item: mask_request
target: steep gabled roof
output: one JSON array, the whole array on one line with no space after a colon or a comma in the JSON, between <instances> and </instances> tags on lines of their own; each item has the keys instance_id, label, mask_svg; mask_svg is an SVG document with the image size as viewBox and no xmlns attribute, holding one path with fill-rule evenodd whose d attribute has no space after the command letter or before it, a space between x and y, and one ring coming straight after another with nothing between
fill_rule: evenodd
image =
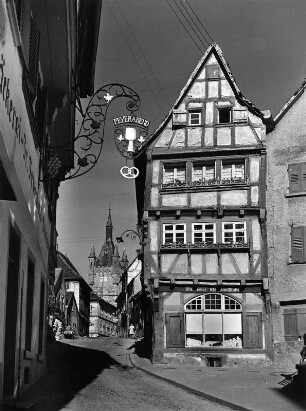
<instances>
[{"instance_id":1,"label":"steep gabled roof","mask_svg":"<svg viewBox=\"0 0 306 411\"><path fill-rule=\"evenodd\" d=\"M62 269L63 276L64 280L71 280L83 282L81 283L89 288L91 288L90 287L85 280L78 272L77 270L71 262L68 257L61 253L61 252L57 251L57 267Z\"/></svg>"},{"instance_id":2,"label":"steep gabled roof","mask_svg":"<svg viewBox=\"0 0 306 411\"><path fill-rule=\"evenodd\" d=\"M286 103L276 116L275 116L274 120L275 126L281 119L295 103L305 91L306 87L306 78L305 78L302 84L289 100Z\"/></svg>"},{"instance_id":3,"label":"steep gabled roof","mask_svg":"<svg viewBox=\"0 0 306 411\"><path fill-rule=\"evenodd\" d=\"M245 106L254 114L260 117L264 123L270 126L271 120L271 115L269 111L262 111L255 106L252 102L244 97L237 85L233 75L231 72L229 65L226 61L219 46L215 43L208 48L189 78L186 84L181 91L180 95L167 115L161 124L151 135L148 140L149 143L153 141L155 137L159 135L171 117L173 109L177 108L186 96L192 85L196 79L206 63L212 54L215 56L220 66L223 70L226 77L237 99L241 105Z\"/></svg>"}]
</instances>

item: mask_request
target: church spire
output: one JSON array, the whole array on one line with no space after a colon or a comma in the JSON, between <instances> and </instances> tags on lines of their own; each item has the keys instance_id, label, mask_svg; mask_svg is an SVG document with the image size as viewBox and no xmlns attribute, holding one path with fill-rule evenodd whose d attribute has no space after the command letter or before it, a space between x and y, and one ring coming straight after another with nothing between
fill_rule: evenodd
<instances>
[{"instance_id":1,"label":"church spire","mask_svg":"<svg viewBox=\"0 0 306 411\"><path fill-rule=\"evenodd\" d=\"M112 234L113 228L111 216L111 204L109 204L109 213L107 222L106 227L106 241L111 241L112 243Z\"/></svg>"},{"instance_id":2,"label":"church spire","mask_svg":"<svg viewBox=\"0 0 306 411\"><path fill-rule=\"evenodd\" d=\"M94 242L92 242L90 253L89 257L87 258L92 259L96 260L94 259L96 259L95 251Z\"/></svg>"}]
</instances>

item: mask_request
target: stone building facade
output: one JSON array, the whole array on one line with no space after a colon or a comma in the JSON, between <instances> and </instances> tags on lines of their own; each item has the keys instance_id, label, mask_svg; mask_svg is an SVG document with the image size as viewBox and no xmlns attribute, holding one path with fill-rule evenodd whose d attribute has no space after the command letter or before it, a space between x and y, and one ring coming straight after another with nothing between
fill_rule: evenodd
<instances>
[{"instance_id":1,"label":"stone building facade","mask_svg":"<svg viewBox=\"0 0 306 411\"><path fill-rule=\"evenodd\" d=\"M117 336L117 324L116 307L112 304L102 299L92 292L90 296L90 320L89 335L90 337L111 336Z\"/></svg>"},{"instance_id":2,"label":"stone building facade","mask_svg":"<svg viewBox=\"0 0 306 411\"><path fill-rule=\"evenodd\" d=\"M145 338L151 340L153 361L174 360L181 356L199 358L203 363L232 365L250 363L267 363L272 355L272 342L269 303L270 295L266 257L266 210L265 187L266 159L266 135L271 123L270 113L261 111L242 95L218 46L214 44L207 51L192 74L170 113L151 137L145 156L135 161L141 172L141 177L136 182L139 221L142 225L144 236L144 286L147 293L145 329Z\"/></svg>"},{"instance_id":3,"label":"stone building facade","mask_svg":"<svg viewBox=\"0 0 306 411\"><path fill-rule=\"evenodd\" d=\"M282 363L286 362L295 363L299 361L299 353L303 344L303 335L306 331L306 143L306 118L305 114L306 106L306 81L302 85L274 119L275 129L267 136L267 155L268 159L267 176L267 223L268 245L268 265L270 284L272 308L275 361Z\"/></svg>"},{"instance_id":4,"label":"stone building facade","mask_svg":"<svg viewBox=\"0 0 306 411\"><path fill-rule=\"evenodd\" d=\"M105 301L115 305L119 292L119 284L122 271L128 264L126 253L124 250L121 260L119 254L117 246L114 245L113 240L113 227L111 215L111 210L109 209L108 219L106 224L105 237L105 241L97 258L96 256L94 244L92 244L90 254L88 258L89 264L88 281L94 292L97 296Z\"/></svg>"},{"instance_id":5,"label":"stone building facade","mask_svg":"<svg viewBox=\"0 0 306 411\"><path fill-rule=\"evenodd\" d=\"M56 209L60 180L73 167L73 143L75 127L75 105L74 80L78 83L82 98L91 93L94 75L94 65L99 25L90 24L89 14L94 12L94 22L99 22L101 2L97 0L89 13L85 1L55 2L51 0L0 0L0 225L1 229L0 254L0 409L3 403L13 406L20 395L34 385L46 370L46 339L48 327L47 319L48 315L47 296L54 283L56 262ZM58 169L57 177L52 173L51 148L57 145L69 145L72 150L59 153L55 165ZM79 59L78 48L80 52L88 41L90 45L87 58ZM78 76L84 72L87 76L86 82Z\"/></svg>"}]
</instances>

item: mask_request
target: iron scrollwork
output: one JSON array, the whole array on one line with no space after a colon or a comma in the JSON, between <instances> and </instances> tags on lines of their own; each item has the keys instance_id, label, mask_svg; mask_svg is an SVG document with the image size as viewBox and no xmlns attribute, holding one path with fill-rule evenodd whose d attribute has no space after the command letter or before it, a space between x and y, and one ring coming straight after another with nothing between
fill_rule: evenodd
<instances>
[{"instance_id":1,"label":"iron scrollwork","mask_svg":"<svg viewBox=\"0 0 306 411\"><path fill-rule=\"evenodd\" d=\"M102 151L106 118L111 103L115 100L122 97L130 100L126 103L126 107L132 117L134 117L134 112L140 108L141 102L139 95L132 89L122 84L116 83L112 83L103 86L97 90L90 100L85 111L81 110L82 120L80 128L74 139L69 144L53 147L49 147L49 161L47 165L47 169L50 177L55 178L59 171L59 165L58 160L59 154L66 151L71 153L70 146L74 145L73 153L76 160L76 166L65 175L61 180L67 180L75 178L85 174L91 170L98 161ZM142 152L145 146L144 133L139 134L140 143L136 141L137 150L133 153L128 154L127 158L133 159Z\"/></svg>"}]
</instances>

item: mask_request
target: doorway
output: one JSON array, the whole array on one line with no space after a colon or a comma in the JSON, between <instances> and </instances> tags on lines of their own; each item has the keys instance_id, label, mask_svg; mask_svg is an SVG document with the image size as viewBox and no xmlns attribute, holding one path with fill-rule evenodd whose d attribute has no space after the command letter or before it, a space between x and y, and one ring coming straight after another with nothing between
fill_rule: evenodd
<instances>
[{"instance_id":1,"label":"doorway","mask_svg":"<svg viewBox=\"0 0 306 411\"><path fill-rule=\"evenodd\" d=\"M7 276L7 289L6 304L5 327L4 365L4 380L3 391L4 397L14 396L14 392L16 367L17 328L18 320L18 309L19 271L20 247L20 238L12 226L10 228L8 265Z\"/></svg>"}]
</instances>

